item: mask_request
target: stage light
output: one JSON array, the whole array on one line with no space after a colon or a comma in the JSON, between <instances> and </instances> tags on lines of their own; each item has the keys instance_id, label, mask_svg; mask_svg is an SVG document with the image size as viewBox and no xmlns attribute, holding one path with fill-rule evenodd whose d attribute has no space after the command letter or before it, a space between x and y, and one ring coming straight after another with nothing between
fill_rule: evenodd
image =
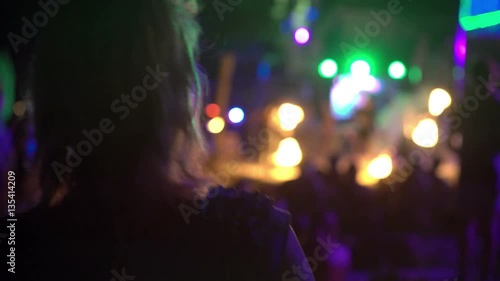
<instances>
[{"instance_id":1,"label":"stage light","mask_svg":"<svg viewBox=\"0 0 500 281\"><path fill-rule=\"evenodd\" d=\"M359 81L360 90L372 93L376 93L380 91L381 87L381 83L373 76L372 75L368 75L368 76L355 77L355 81Z\"/></svg>"},{"instance_id":2,"label":"stage light","mask_svg":"<svg viewBox=\"0 0 500 281\"><path fill-rule=\"evenodd\" d=\"M296 179L300 176L300 171L299 167L296 166L292 167L283 167L277 166L275 167L270 169L269 173L271 178L275 181L279 182L283 182L290 181Z\"/></svg>"},{"instance_id":3,"label":"stage light","mask_svg":"<svg viewBox=\"0 0 500 281\"><path fill-rule=\"evenodd\" d=\"M376 94L380 92L382 86L379 80L377 80L373 75L363 75L353 76L349 73L344 75L340 75L334 82L330 90L330 108L333 115L336 119L346 120L352 117L355 111L363 106L364 102L366 102L369 94Z\"/></svg>"},{"instance_id":4,"label":"stage light","mask_svg":"<svg viewBox=\"0 0 500 281\"><path fill-rule=\"evenodd\" d=\"M303 121L304 117L304 111L300 106L288 103L283 103L278 109L278 117L280 122L280 126L282 130L287 131L291 131L295 129L299 123Z\"/></svg>"},{"instance_id":5,"label":"stage light","mask_svg":"<svg viewBox=\"0 0 500 281\"><path fill-rule=\"evenodd\" d=\"M217 104L211 103L213 104L208 104L205 108L205 114L210 118L214 118L220 115L220 108Z\"/></svg>"},{"instance_id":6,"label":"stage light","mask_svg":"<svg viewBox=\"0 0 500 281\"><path fill-rule=\"evenodd\" d=\"M38 144L36 140L32 138L31 138L26 141L25 149L26 153L26 155L29 159L30 158L35 156L37 150Z\"/></svg>"},{"instance_id":7,"label":"stage light","mask_svg":"<svg viewBox=\"0 0 500 281\"><path fill-rule=\"evenodd\" d=\"M412 133L412 139L416 145L426 148L429 148L433 147L437 144L438 140L438 127L436 122L433 119L428 118L421 120L415 128Z\"/></svg>"},{"instance_id":8,"label":"stage light","mask_svg":"<svg viewBox=\"0 0 500 281\"><path fill-rule=\"evenodd\" d=\"M268 81L271 75L271 66L267 61L263 60L258 64L257 73L257 77L259 81Z\"/></svg>"},{"instance_id":9,"label":"stage light","mask_svg":"<svg viewBox=\"0 0 500 281\"><path fill-rule=\"evenodd\" d=\"M318 71L321 77L326 78L332 78L336 75L338 70L338 66L336 62L332 59L325 59L325 60L321 62L318 68Z\"/></svg>"},{"instance_id":10,"label":"stage light","mask_svg":"<svg viewBox=\"0 0 500 281\"><path fill-rule=\"evenodd\" d=\"M221 133L225 126L225 122L223 118L221 117L216 117L212 119L207 123L207 129L210 133L215 134Z\"/></svg>"},{"instance_id":11,"label":"stage light","mask_svg":"<svg viewBox=\"0 0 500 281\"><path fill-rule=\"evenodd\" d=\"M392 161L391 157L387 154L381 154L370 162L367 168L367 171L370 176L377 179L383 179L388 177L391 173L393 168Z\"/></svg>"},{"instance_id":12,"label":"stage light","mask_svg":"<svg viewBox=\"0 0 500 281\"><path fill-rule=\"evenodd\" d=\"M351 65L350 70L352 75L355 76L362 76L369 75L371 70L371 68L367 61L361 60L355 60Z\"/></svg>"},{"instance_id":13,"label":"stage light","mask_svg":"<svg viewBox=\"0 0 500 281\"><path fill-rule=\"evenodd\" d=\"M361 100L361 96L360 91L362 90L360 80L350 75L342 75L333 85L330 90L330 107L335 118L338 119L345 120L351 118L354 113L356 108ZM362 76L357 78L363 78Z\"/></svg>"},{"instance_id":14,"label":"stage light","mask_svg":"<svg viewBox=\"0 0 500 281\"><path fill-rule=\"evenodd\" d=\"M434 116L438 116L442 114L443 111L451 105L452 101L450 94L446 91L444 89L437 88L433 90L432 90L429 97L428 105L429 113Z\"/></svg>"},{"instance_id":15,"label":"stage light","mask_svg":"<svg viewBox=\"0 0 500 281\"><path fill-rule=\"evenodd\" d=\"M458 66L463 67L465 66L465 63L467 51L467 38L466 31L465 31L459 26L456 31L455 35L454 50L454 54L455 62Z\"/></svg>"},{"instance_id":16,"label":"stage light","mask_svg":"<svg viewBox=\"0 0 500 281\"><path fill-rule=\"evenodd\" d=\"M244 112L241 108L235 107L231 109L228 114L228 117L231 122L235 124L239 123L243 121L245 116Z\"/></svg>"},{"instance_id":17,"label":"stage light","mask_svg":"<svg viewBox=\"0 0 500 281\"><path fill-rule=\"evenodd\" d=\"M494 26L500 24L500 10L495 10L497 11L493 11L476 15L460 17L459 21L462 27L466 31L471 31L488 27ZM493 1L489 1L491 3L496 3L497 6L499 2ZM479 3L483 4L482 1L477 1L478 5Z\"/></svg>"},{"instance_id":18,"label":"stage light","mask_svg":"<svg viewBox=\"0 0 500 281\"><path fill-rule=\"evenodd\" d=\"M308 21L312 22L317 20L319 16L319 12L317 8L313 7L310 7L308 11L307 18Z\"/></svg>"},{"instance_id":19,"label":"stage light","mask_svg":"<svg viewBox=\"0 0 500 281\"><path fill-rule=\"evenodd\" d=\"M349 83L345 82L341 82L331 88L330 95L330 101L331 109L337 119L347 119L351 117L355 109L355 105L359 99L359 90L353 87Z\"/></svg>"},{"instance_id":20,"label":"stage light","mask_svg":"<svg viewBox=\"0 0 500 281\"><path fill-rule=\"evenodd\" d=\"M297 29L294 34L295 42L300 45L303 45L308 43L310 39L310 31L307 29L303 27L301 27Z\"/></svg>"},{"instance_id":21,"label":"stage light","mask_svg":"<svg viewBox=\"0 0 500 281\"><path fill-rule=\"evenodd\" d=\"M14 103L13 108L13 112L16 116L21 117L25 115L26 110L26 106L24 101L18 101Z\"/></svg>"},{"instance_id":22,"label":"stage light","mask_svg":"<svg viewBox=\"0 0 500 281\"><path fill-rule=\"evenodd\" d=\"M465 31L469 31L486 28L492 27L500 24L500 11L499 2L495 0L466 0L460 1L459 16L459 20L460 24Z\"/></svg>"},{"instance_id":23,"label":"stage light","mask_svg":"<svg viewBox=\"0 0 500 281\"><path fill-rule=\"evenodd\" d=\"M419 83L422 79L422 72L420 68L418 67L411 67L408 74L409 81L414 84L415 84Z\"/></svg>"},{"instance_id":24,"label":"stage light","mask_svg":"<svg viewBox=\"0 0 500 281\"><path fill-rule=\"evenodd\" d=\"M363 170L359 170L356 174L356 182L360 185L364 187L372 187L376 185L379 181L379 180L369 175L368 171L365 169L361 169Z\"/></svg>"},{"instance_id":25,"label":"stage light","mask_svg":"<svg viewBox=\"0 0 500 281\"><path fill-rule=\"evenodd\" d=\"M297 140L293 138L286 138L281 141L277 150L273 156L273 161L275 165L282 167L292 167L296 166L300 164L302 160L302 152L299 144Z\"/></svg>"},{"instance_id":26,"label":"stage light","mask_svg":"<svg viewBox=\"0 0 500 281\"><path fill-rule=\"evenodd\" d=\"M388 72L390 77L394 79L401 79L405 77L406 75L406 68L404 64L402 62L398 61L394 61L389 65Z\"/></svg>"}]
</instances>

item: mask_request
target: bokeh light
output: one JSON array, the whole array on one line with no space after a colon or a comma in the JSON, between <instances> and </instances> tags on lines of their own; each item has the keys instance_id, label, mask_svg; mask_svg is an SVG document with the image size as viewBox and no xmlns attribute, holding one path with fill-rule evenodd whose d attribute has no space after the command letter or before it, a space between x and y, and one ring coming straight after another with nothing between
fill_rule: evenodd
<instances>
[{"instance_id":1,"label":"bokeh light","mask_svg":"<svg viewBox=\"0 0 500 281\"><path fill-rule=\"evenodd\" d=\"M336 62L332 59L325 59L325 60L321 62L318 68L318 71L321 77L326 78L332 78L337 74L338 70L338 66Z\"/></svg>"},{"instance_id":2,"label":"bokeh light","mask_svg":"<svg viewBox=\"0 0 500 281\"><path fill-rule=\"evenodd\" d=\"M460 165L459 161L454 161L454 159L447 159L439 164L439 166L437 167L435 172L437 177L446 182L451 186L456 186L458 183L460 172Z\"/></svg>"},{"instance_id":3,"label":"bokeh light","mask_svg":"<svg viewBox=\"0 0 500 281\"><path fill-rule=\"evenodd\" d=\"M205 108L205 112L206 116L210 118L214 118L220 115L220 108L217 104L211 103L213 104L208 104Z\"/></svg>"},{"instance_id":4,"label":"bokeh light","mask_svg":"<svg viewBox=\"0 0 500 281\"><path fill-rule=\"evenodd\" d=\"M298 142L295 138L290 137L282 140L279 144L277 151L273 154L273 163L278 166L283 167L291 167L296 166L300 164L302 160L302 152L300 146Z\"/></svg>"},{"instance_id":5,"label":"bokeh light","mask_svg":"<svg viewBox=\"0 0 500 281\"><path fill-rule=\"evenodd\" d=\"M291 131L295 129L299 123L304 120L304 111L300 106L289 103L283 103L278 109L278 117L280 122L280 126L282 130L287 131Z\"/></svg>"},{"instance_id":6,"label":"bokeh light","mask_svg":"<svg viewBox=\"0 0 500 281\"><path fill-rule=\"evenodd\" d=\"M238 107L235 107L231 109L228 114L228 117L231 122L235 124L240 123L244 120L245 115L243 110L242 109Z\"/></svg>"},{"instance_id":7,"label":"bokeh light","mask_svg":"<svg viewBox=\"0 0 500 281\"><path fill-rule=\"evenodd\" d=\"M438 116L442 114L444 110L450 106L452 102L452 99L450 95L446 90L438 88L437 88L433 90L432 90L429 97L428 105L429 113L434 116Z\"/></svg>"},{"instance_id":8,"label":"bokeh light","mask_svg":"<svg viewBox=\"0 0 500 281\"><path fill-rule=\"evenodd\" d=\"M380 81L371 75L355 76L348 74L339 76L339 78L334 81L330 90L330 108L333 115L336 119L343 120L351 118L356 110L362 107L369 99L369 95L379 93L382 87Z\"/></svg>"},{"instance_id":9,"label":"bokeh light","mask_svg":"<svg viewBox=\"0 0 500 281\"><path fill-rule=\"evenodd\" d=\"M313 7L310 7L308 11L307 18L308 21L313 22L317 20L319 16L319 12L317 8Z\"/></svg>"},{"instance_id":10,"label":"bokeh light","mask_svg":"<svg viewBox=\"0 0 500 281\"><path fill-rule=\"evenodd\" d=\"M379 179L373 177L369 174L367 169L366 168L364 169L360 169L356 174L356 181L360 186L369 187L374 187L379 181Z\"/></svg>"},{"instance_id":11,"label":"bokeh light","mask_svg":"<svg viewBox=\"0 0 500 281\"><path fill-rule=\"evenodd\" d=\"M294 34L295 42L300 45L303 45L308 43L310 39L310 31L307 29L303 27L301 27L297 29Z\"/></svg>"},{"instance_id":12,"label":"bokeh light","mask_svg":"<svg viewBox=\"0 0 500 281\"><path fill-rule=\"evenodd\" d=\"M271 168L269 172L271 178L277 182L281 183L283 182L290 181L296 179L300 176L300 170L297 166L291 167L285 167L278 166Z\"/></svg>"},{"instance_id":13,"label":"bokeh light","mask_svg":"<svg viewBox=\"0 0 500 281\"><path fill-rule=\"evenodd\" d=\"M433 147L437 144L438 140L438 133L439 135L437 123L433 119L428 118L421 120L415 128L412 133L412 139L416 145L426 148L430 148Z\"/></svg>"},{"instance_id":14,"label":"bokeh light","mask_svg":"<svg viewBox=\"0 0 500 281\"><path fill-rule=\"evenodd\" d=\"M25 147L26 155L28 158L35 157L38 145L38 144L36 140L37 139L31 138L27 140L26 143Z\"/></svg>"},{"instance_id":15,"label":"bokeh light","mask_svg":"<svg viewBox=\"0 0 500 281\"><path fill-rule=\"evenodd\" d=\"M14 103L13 108L13 112L16 116L21 117L25 115L26 109L26 105L24 101L18 101Z\"/></svg>"},{"instance_id":16,"label":"bokeh light","mask_svg":"<svg viewBox=\"0 0 500 281\"><path fill-rule=\"evenodd\" d=\"M268 61L262 60L263 61L259 62L257 70L257 77L259 81L268 81L271 75L271 66Z\"/></svg>"},{"instance_id":17,"label":"bokeh light","mask_svg":"<svg viewBox=\"0 0 500 281\"><path fill-rule=\"evenodd\" d=\"M415 66L413 67L411 67L408 73L408 76L409 80L412 84L416 84L420 82L422 79L422 72L420 68Z\"/></svg>"},{"instance_id":18,"label":"bokeh light","mask_svg":"<svg viewBox=\"0 0 500 281\"><path fill-rule=\"evenodd\" d=\"M356 80L359 82L360 90L372 93L375 93L381 90L381 84L373 75L369 75L367 76L356 77Z\"/></svg>"},{"instance_id":19,"label":"bokeh light","mask_svg":"<svg viewBox=\"0 0 500 281\"><path fill-rule=\"evenodd\" d=\"M350 70L352 75L355 76L360 76L369 75L371 70L369 63L363 60L355 60L351 65Z\"/></svg>"},{"instance_id":20,"label":"bokeh light","mask_svg":"<svg viewBox=\"0 0 500 281\"><path fill-rule=\"evenodd\" d=\"M330 104L332 112L335 118L343 120L350 118L353 115L357 105L361 99L360 94L359 84L350 76L342 76L337 83L333 85L330 91Z\"/></svg>"},{"instance_id":21,"label":"bokeh light","mask_svg":"<svg viewBox=\"0 0 500 281\"><path fill-rule=\"evenodd\" d=\"M370 176L377 179L383 179L388 177L392 172L393 167L392 162L392 158L387 154L381 154L370 162L367 168L367 171Z\"/></svg>"},{"instance_id":22,"label":"bokeh light","mask_svg":"<svg viewBox=\"0 0 500 281\"><path fill-rule=\"evenodd\" d=\"M212 119L207 123L207 129L210 133L215 134L222 132L225 126L225 122L223 118L221 117L216 117Z\"/></svg>"},{"instance_id":23,"label":"bokeh light","mask_svg":"<svg viewBox=\"0 0 500 281\"><path fill-rule=\"evenodd\" d=\"M394 61L389 65L388 72L390 77L394 79L401 79L405 77L406 75L406 68L404 64L402 62L398 61Z\"/></svg>"}]
</instances>

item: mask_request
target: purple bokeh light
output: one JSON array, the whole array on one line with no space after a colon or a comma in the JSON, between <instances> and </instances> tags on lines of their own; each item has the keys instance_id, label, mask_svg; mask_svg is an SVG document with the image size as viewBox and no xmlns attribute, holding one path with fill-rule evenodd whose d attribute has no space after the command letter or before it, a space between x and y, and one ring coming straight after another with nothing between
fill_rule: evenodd
<instances>
[{"instance_id":1,"label":"purple bokeh light","mask_svg":"<svg viewBox=\"0 0 500 281\"><path fill-rule=\"evenodd\" d=\"M297 44L302 45L306 44L309 42L310 38L310 31L307 29L303 27L301 27L296 30L294 35L295 41Z\"/></svg>"}]
</instances>

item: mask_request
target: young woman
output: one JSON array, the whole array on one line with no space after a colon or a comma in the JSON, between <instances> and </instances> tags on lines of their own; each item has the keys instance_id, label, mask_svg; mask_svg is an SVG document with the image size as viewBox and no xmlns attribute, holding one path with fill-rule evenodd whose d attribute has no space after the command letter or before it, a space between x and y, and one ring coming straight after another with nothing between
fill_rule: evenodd
<instances>
[{"instance_id":1,"label":"young woman","mask_svg":"<svg viewBox=\"0 0 500 281\"><path fill-rule=\"evenodd\" d=\"M200 171L203 143L199 122L203 86L195 60L199 29L193 18L193 2L158 0L73 0L57 2L59 10L40 31L34 63L34 82L33 87L41 182L43 193L40 205L25 215L19 215L15 225L15 246L2 241L2 253L14 253L15 258L9 257L1 263L10 269L2 270L3 280L156 280L315 280L289 223L289 215L273 207L271 201L264 197L222 188L212 188ZM13 222L3 220L8 227Z\"/></svg>"}]
</instances>

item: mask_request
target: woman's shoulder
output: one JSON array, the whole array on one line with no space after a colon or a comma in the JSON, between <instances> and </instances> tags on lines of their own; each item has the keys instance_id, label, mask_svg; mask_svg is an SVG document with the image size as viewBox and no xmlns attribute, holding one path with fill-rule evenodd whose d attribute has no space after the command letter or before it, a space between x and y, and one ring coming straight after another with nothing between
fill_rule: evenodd
<instances>
[{"instance_id":1,"label":"woman's shoulder","mask_svg":"<svg viewBox=\"0 0 500 281\"><path fill-rule=\"evenodd\" d=\"M202 217L239 224L243 222L247 222L252 227L274 229L288 229L290 222L290 214L287 212L274 206L272 198L257 192L250 192L242 190L238 190L233 188L213 187L209 192L205 198L205 207L202 212Z\"/></svg>"},{"instance_id":2,"label":"woman's shoulder","mask_svg":"<svg viewBox=\"0 0 500 281\"><path fill-rule=\"evenodd\" d=\"M218 187L210 190L210 193L206 196L205 207L201 213L201 218L212 228L216 228L217 237L222 238L225 242L223 248L230 252L231 256L238 256L241 252L242 260L246 260L246 264L262 264L264 268L271 269L272 272L276 271L282 260L288 235L290 230L290 213L278 208L273 205L273 200L269 197L257 192L250 192L229 188Z\"/></svg>"},{"instance_id":3,"label":"woman's shoulder","mask_svg":"<svg viewBox=\"0 0 500 281\"><path fill-rule=\"evenodd\" d=\"M185 221L188 225L186 230L190 233L193 232L202 233L206 236L210 236L215 241L223 240L246 245L253 250L264 250L272 244L282 244L278 240L285 240L290 227L290 213L275 207L271 198L260 193L256 192L250 192L232 188L214 187L209 189L205 195L199 197L189 204L183 206L181 211ZM223 243L227 248L227 243Z\"/></svg>"}]
</instances>

